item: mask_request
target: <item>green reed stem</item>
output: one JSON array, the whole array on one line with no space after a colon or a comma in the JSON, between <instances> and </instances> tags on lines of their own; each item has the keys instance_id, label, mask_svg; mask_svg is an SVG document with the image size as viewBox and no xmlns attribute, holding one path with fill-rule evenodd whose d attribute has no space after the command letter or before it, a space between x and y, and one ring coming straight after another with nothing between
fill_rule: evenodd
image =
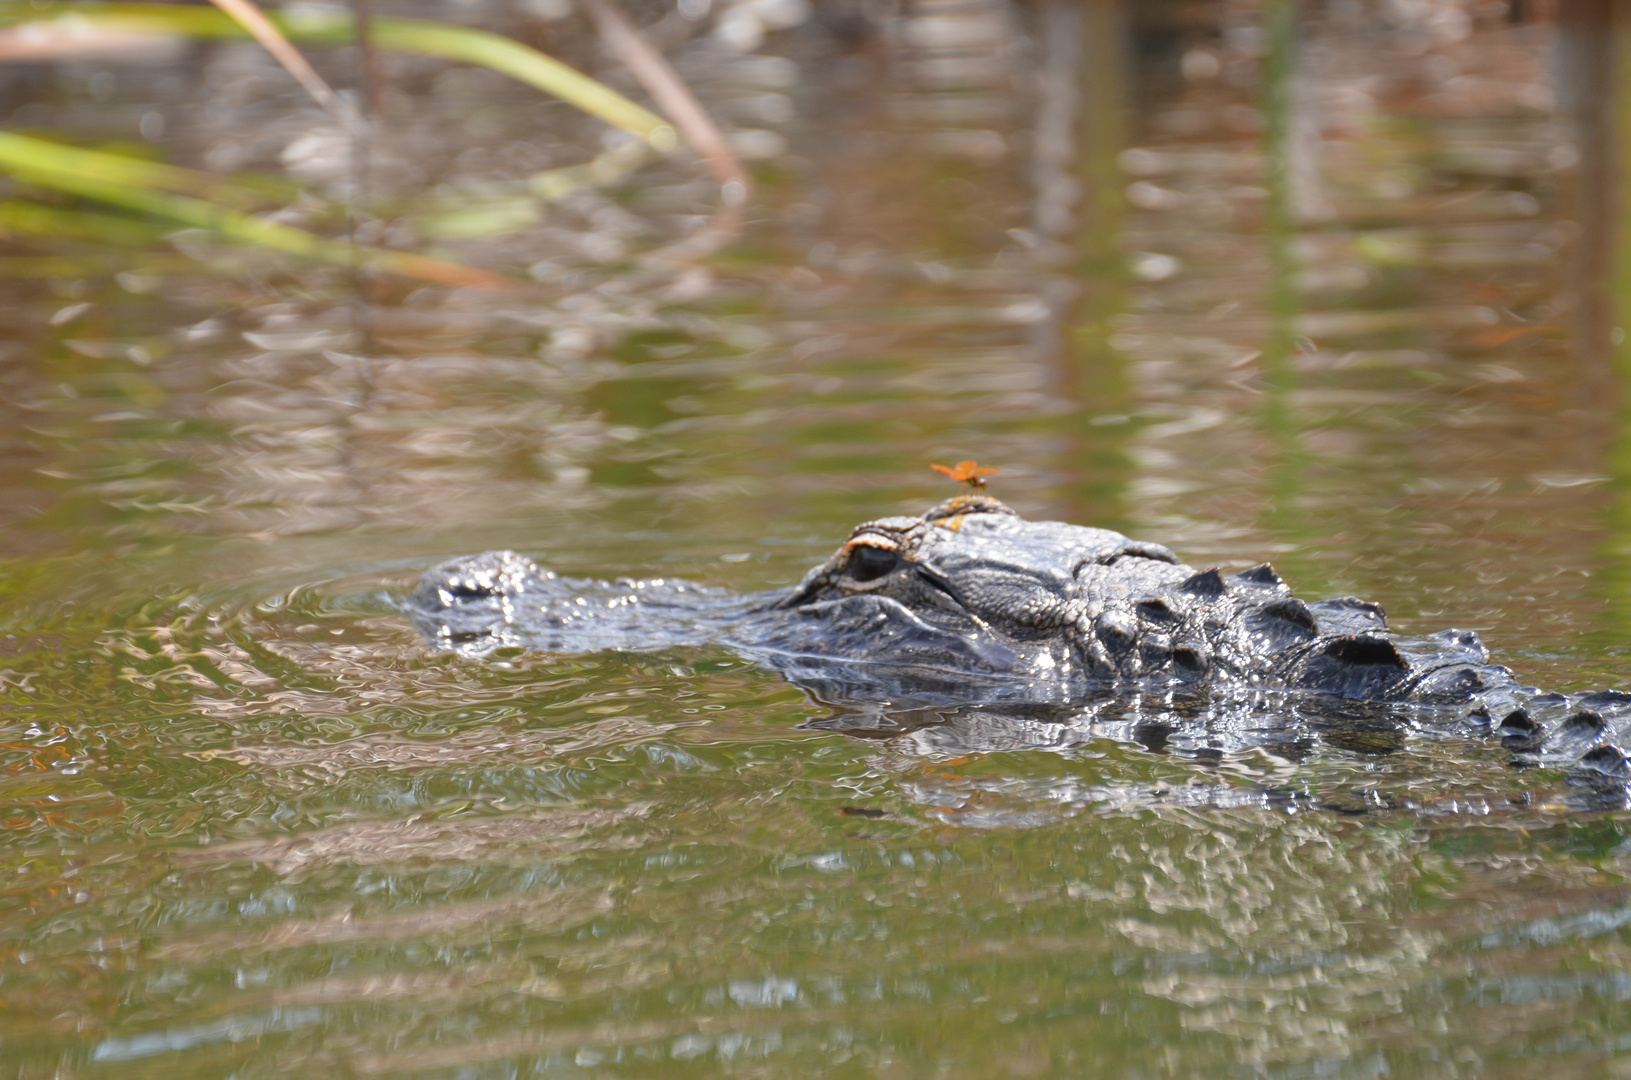
<instances>
[{"instance_id":1,"label":"green reed stem","mask_svg":"<svg viewBox=\"0 0 1631 1080\"><path fill-rule=\"evenodd\" d=\"M210 231L235 240L337 265L353 265L353 248L291 226L246 214L200 199L155 188L196 189L209 177L186 170L90 150L68 147L20 135L0 132L0 168L35 184ZM479 269L411 254L374 249L359 249L367 267L450 285L498 286L508 284L507 279Z\"/></svg>"},{"instance_id":2,"label":"green reed stem","mask_svg":"<svg viewBox=\"0 0 1631 1080\"><path fill-rule=\"evenodd\" d=\"M537 88L640 138L664 154L677 148L679 140L673 128L662 118L576 70L524 44L490 32L432 21L378 16L371 20L372 43L379 49L420 54L486 67ZM75 3L65 18L90 21L106 27L151 34L169 34L197 38L242 38L250 36L242 26L216 8L158 3ZM268 13L269 20L291 40L348 45L355 39L355 22L350 14L322 12ZM29 4L0 3L0 22L41 21L41 13Z\"/></svg>"}]
</instances>

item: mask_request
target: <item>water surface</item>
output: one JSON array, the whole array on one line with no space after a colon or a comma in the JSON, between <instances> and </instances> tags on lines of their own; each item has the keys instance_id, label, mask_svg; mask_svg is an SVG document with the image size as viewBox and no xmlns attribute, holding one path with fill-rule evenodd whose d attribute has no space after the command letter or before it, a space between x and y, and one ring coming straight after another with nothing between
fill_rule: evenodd
<instances>
[{"instance_id":1,"label":"water surface","mask_svg":"<svg viewBox=\"0 0 1631 1080\"><path fill-rule=\"evenodd\" d=\"M157 243L14 231L5 236L0 389L0 1073L16 1077L509 1076L1619 1076L1631 1051L1631 818L1581 809L1561 771L1513 768L1500 746L1407 730L1369 743L1306 737L1277 750L1218 748L1159 695L1023 726L950 710L876 739L831 731L832 709L727 653L456 658L426 646L397 607L422 569L446 557L509 546L572 575L681 577L743 590L791 583L867 517L918 512L950 491L927 465L973 457L1003 467L993 492L1027 515L1101 525L1172 546L1190 564L1241 568L1269 557L1300 593L1377 599L1403 632L1477 629L1502 662L1549 689L1631 685L1626 463L1619 406L1615 186L1614 55L1591 7L1330 3L1290 20L1281 6L968 3L832 6L759 42L673 33L674 60L754 159L759 190L738 241L694 266L639 261L711 213L713 186L683 159L494 226L514 181L604 150L594 125L495 77L394 57L364 232L530 278L518 295L367 282L182 234ZM346 144L252 46L221 43L157 65L10 69L13 126L148 144L173 161L219 170L284 170L339 200L352 177ZM419 10L535 37L616 79L582 27L472 5ZM439 193L461 207L496 191L486 217L393 234L391 202ZM354 59L319 57L343 84Z\"/></svg>"}]
</instances>

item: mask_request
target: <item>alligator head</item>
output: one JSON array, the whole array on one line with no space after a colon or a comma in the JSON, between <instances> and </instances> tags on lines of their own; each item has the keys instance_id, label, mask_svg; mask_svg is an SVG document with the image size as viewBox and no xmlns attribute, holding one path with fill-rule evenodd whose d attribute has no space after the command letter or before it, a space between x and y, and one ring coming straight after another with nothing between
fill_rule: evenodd
<instances>
[{"instance_id":1,"label":"alligator head","mask_svg":"<svg viewBox=\"0 0 1631 1080\"><path fill-rule=\"evenodd\" d=\"M1164 546L1131 540L1116 532L1061 523L1028 521L994 498L972 495L949 500L919 518L890 517L858 526L836 554L774 606L795 616L779 628L760 626L760 643L799 653L1038 680L1062 690L1107 682L1230 680L1324 689L1348 697L1382 698L1419 685L1441 665L1416 671L1387 634L1380 607L1350 598L1309 604L1296 599L1267 564L1233 575L1185 566ZM1475 637L1454 654L1462 669L1487 662Z\"/></svg>"},{"instance_id":2,"label":"alligator head","mask_svg":"<svg viewBox=\"0 0 1631 1080\"><path fill-rule=\"evenodd\" d=\"M1126 671L1141 666L1125 654L1113 658L1099 646L1098 622L1116 623L1104 590L1138 596L1176 586L1193 575L1163 546L1136 542L1108 530L1026 520L997 500L977 494L948 500L920 517L890 517L859 525L829 561L811 570L800 584L773 606L792 616L763 643L806 654L1008 677L1043 677L1052 682L1111 667L1118 658Z\"/></svg>"}]
</instances>

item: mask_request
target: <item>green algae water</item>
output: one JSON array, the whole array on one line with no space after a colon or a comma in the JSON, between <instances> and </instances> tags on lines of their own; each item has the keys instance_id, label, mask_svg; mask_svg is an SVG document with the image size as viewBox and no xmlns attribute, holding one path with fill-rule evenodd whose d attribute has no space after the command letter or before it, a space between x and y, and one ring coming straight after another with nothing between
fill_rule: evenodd
<instances>
[{"instance_id":1,"label":"green algae water","mask_svg":"<svg viewBox=\"0 0 1631 1080\"><path fill-rule=\"evenodd\" d=\"M1003 468L991 490L1027 516L1111 527L1232 570L1270 559L1300 594L1374 598L1403 633L1472 628L1526 681L1557 690L1631 686L1631 478L1623 397L1625 58L1613 5L1419 2L1145 4L924 0L896 5L630 5L748 159L759 187L733 242L689 263L645 258L708 220L716 192L684 158L542 203L526 180L616 149L591 121L484 72L389 54L358 235L523 278L515 293L452 290L300 264L6 182L0 224L0 1078L515 1077L1610 1077L1631 1075L1631 816L1579 809L1562 771L1513 768L1499 744L1410 732L1234 751L1097 717L999 729L953 710L872 739L823 729L833 709L726 652L455 657L429 647L399 608L421 570L447 557L511 547L569 575L676 577L744 591L792 583L866 518L920 511L952 490L928 465L971 458ZM225 173L277 173L305 185L284 219L330 229L359 181L343 136L249 43L141 52L140 57L4 66L9 127ZM423 4L390 13L460 19L537 42L634 94L565 5ZM313 56L344 87L356 58L334 50Z\"/></svg>"}]
</instances>

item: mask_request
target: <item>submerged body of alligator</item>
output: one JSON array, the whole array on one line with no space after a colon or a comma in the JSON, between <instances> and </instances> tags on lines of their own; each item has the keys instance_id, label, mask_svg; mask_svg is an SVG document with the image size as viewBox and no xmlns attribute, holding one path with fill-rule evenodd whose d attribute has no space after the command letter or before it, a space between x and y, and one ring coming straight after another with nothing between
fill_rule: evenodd
<instances>
[{"instance_id":1,"label":"submerged body of alligator","mask_svg":"<svg viewBox=\"0 0 1631 1080\"><path fill-rule=\"evenodd\" d=\"M1631 695L1612 690L1570 697L1522 686L1505 667L1493 666L1476 634L1453 630L1418 639L1391 635L1378 605L1350 598L1305 603L1266 564L1234 575L1184 566L1168 549L1100 529L1026 520L993 498L964 495L915 518L887 518L859 526L835 555L790 589L745 596L671 580L600 582L563 579L508 551L445 563L426 573L410 604L417 624L436 641L469 652L509 645L572 653L719 645L782 672L851 719L835 726L894 731L914 712L963 708L970 724L1065 715L1157 691L1169 707L1160 743L1172 739L1189 715L1226 720L1232 740L1274 745L1287 728L1273 720L1295 712L1330 731L1388 731L1404 726L1500 738L1522 761L1559 763L1593 783L1623 786L1631 776L1631 758L1619 747L1631 738Z\"/></svg>"}]
</instances>

